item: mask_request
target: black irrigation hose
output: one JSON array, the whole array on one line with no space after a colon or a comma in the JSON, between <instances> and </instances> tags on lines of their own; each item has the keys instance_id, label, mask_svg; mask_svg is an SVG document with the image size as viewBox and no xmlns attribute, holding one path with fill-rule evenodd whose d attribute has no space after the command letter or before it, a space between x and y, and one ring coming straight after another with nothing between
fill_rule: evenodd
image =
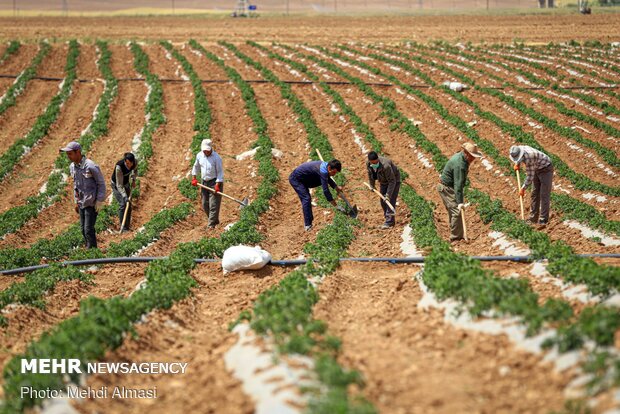
<instances>
[{"instance_id":1,"label":"black irrigation hose","mask_svg":"<svg viewBox=\"0 0 620 414\"><path fill-rule=\"evenodd\" d=\"M563 89L572 90L593 90L616 89L620 89L620 84L615 84L606 86L573 86L563 87ZM304 81L286 80L282 82L287 84L308 85L316 84L319 82L309 81ZM396 87L391 83L368 82L364 84L368 86L389 87ZM117 82L144 82L145 78L118 78ZM177 83L192 82L189 80L164 78L160 78L161 82ZM201 83L230 83L230 80L208 79L202 79ZM323 81L329 85L352 85L352 82L342 81ZM31 79L47 81L62 81L62 78L48 77L34 77ZM538 85L537 87L524 87L519 89L538 91L548 90L549 89ZM417 89L428 89L433 88L429 85L408 84L408 86ZM246 82L251 83L272 83L271 81L260 79L247 79ZM500 90L513 89L513 87L490 87L486 89ZM78 79L77 81L83 83L98 81L99 79ZM14 79L18 76L12 75L0 74L0 78L7 78Z\"/></svg>"},{"instance_id":2,"label":"black irrigation hose","mask_svg":"<svg viewBox=\"0 0 620 414\"><path fill-rule=\"evenodd\" d=\"M167 255L162 257L128 257L104 258L60 262L61 265L71 265L75 266L82 265L94 265L118 263L137 263L150 262L156 260L166 259ZM361 257L359 258L352 257L348 258L340 258L340 262L385 262L393 264L424 263L425 257L379 257L375 258L367 257ZM531 256L471 256L471 259L482 261L508 261L525 263L537 260ZM0 275L14 275L22 273L27 273L49 267L49 263L40 265L4 270L0 271ZM277 266L295 266L307 263L307 259L293 259L291 260L272 260L269 264ZM591 258L620 258L620 253L614 253L610 254L581 254L576 256ZM221 262L221 259L202 259L198 258L193 260L197 263L210 263Z\"/></svg>"}]
</instances>

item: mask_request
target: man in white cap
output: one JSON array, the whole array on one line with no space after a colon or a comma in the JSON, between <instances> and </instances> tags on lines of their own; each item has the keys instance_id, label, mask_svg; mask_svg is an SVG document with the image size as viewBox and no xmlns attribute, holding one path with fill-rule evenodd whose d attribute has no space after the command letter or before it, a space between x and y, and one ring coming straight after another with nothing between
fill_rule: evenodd
<instances>
[{"instance_id":1,"label":"man in white cap","mask_svg":"<svg viewBox=\"0 0 620 414\"><path fill-rule=\"evenodd\" d=\"M520 167L520 163L524 163L526 167L526 178L518 192L522 198L525 194L525 189L533 182L533 188L531 196L531 205L528 223L533 224L537 223L542 226L548 225L549 216L550 194L552 189L553 167L551 159L544 153L529 146L512 146L509 151L510 159L515 163L514 168L518 173Z\"/></svg>"},{"instance_id":2,"label":"man in white cap","mask_svg":"<svg viewBox=\"0 0 620 414\"><path fill-rule=\"evenodd\" d=\"M201 151L197 154L195 162L192 169L192 185L197 187L198 183L197 176L199 169L203 185L214 188L216 195L203 188L201 189L202 205L204 212L208 214L208 224L209 228L214 228L219 222L219 213L222 195L216 194L224 190L224 171L221 157L212 149L212 140L206 139L201 142Z\"/></svg>"},{"instance_id":3,"label":"man in white cap","mask_svg":"<svg viewBox=\"0 0 620 414\"><path fill-rule=\"evenodd\" d=\"M95 225L98 213L106 198L106 191L105 180L98 165L83 155L81 146L78 142L72 141L58 151L65 152L72 163L70 165L70 174L74 183L73 187L74 189L75 211L80 215L80 222L83 236L85 240L86 248L97 248L97 243L95 229Z\"/></svg>"},{"instance_id":4,"label":"man in white cap","mask_svg":"<svg viewBox=\"0 0 620 414\"><path fill-rule=\"evenodd\" d=\"M443 170L437 189L448 212L450 225L450 240L451 242L460 240L464 238L464 232L461 218L460 220L461 211L464 207L464 194L463 192L467 177L469 167L474 160L483 156L478 149L477 145L470 143L466 143L462 146L463 150L455 154L446 164Z\"/></svg>"}]
</instances>

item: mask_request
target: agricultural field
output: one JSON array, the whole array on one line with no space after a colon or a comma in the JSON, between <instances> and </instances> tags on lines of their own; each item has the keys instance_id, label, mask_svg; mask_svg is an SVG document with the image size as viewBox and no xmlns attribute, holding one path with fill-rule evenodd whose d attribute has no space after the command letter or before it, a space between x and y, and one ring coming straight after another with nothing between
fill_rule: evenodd
<instances>
[{"instance_id":1,"label":"agricultural field","mask_svg":"<svg viewBox=\"0 0 620 414\"><path fill-rule=\"evenodd\" d=\"M505 41L496 44L444 41L378 41L320 39L241 41L239 35L217 41L196 38L132 41L115 36L51 41L33 36L24 41L19 35L0 45L0 270L52 263L34 272L0 276L0 363L3 369L1 412L15 413L51 403L43 394L23 393L24 385L36 390L107 389L110 395L54 400L52 406L65 412L147 413L194 412L436 413L615 412L620 409L620 87L620 47L610 39L533 44ZM86 250L72 200L68 158L57 149L75 138L107 178L124 152L133 151L139 159L138 184L134 192L132 231L118 234L117 204L111 196L97 219L98 250ZM550 222L545 228L530 227L521 220L516 178L507 150L516 143L536 147L551 156L555 169ZM317 190L314 229L305 233L299 199L286 179L295 166L318 157L317 149L326 159L341 159L344 172L335 177L361 212L356 220L331 208ZM471 168L466 192L468 240L449 244L448 218L436 188L444 164L466 142L475 142L485 156ZM219 226L209 229L189 172L204 138L210 138L224 162L226 193L252 201L245 209L224 199ZM21 360L35 358L70 358L111 363L187 362L184 374L151 373L37 374L23 372ZM390 157L404 173L394 228L380 231L383 214L377 197L364 186L366 153L373 150ZM223 274L219 262L195 263L194 258L218 259L230 245L259 245L277 260L314 259L298 267L269 265L260 270ZM149 262L62 268L53 262L78 259L153 256L166 258ZM424 257L425 263L339 262L343 258ZM156 391L156 398L111 398L114 387ZM469 256L530 256L540 261L475 261ZM464 87L458 93L447 82Z\"/></svg>"}]
</instances>

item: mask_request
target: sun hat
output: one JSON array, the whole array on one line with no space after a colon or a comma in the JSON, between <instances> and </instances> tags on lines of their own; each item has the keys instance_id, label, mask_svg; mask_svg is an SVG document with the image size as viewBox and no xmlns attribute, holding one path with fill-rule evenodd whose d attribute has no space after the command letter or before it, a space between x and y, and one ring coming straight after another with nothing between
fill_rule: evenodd
<instances>
[{"instance_id":1,"label":"sun hat","mask_svg":"<svg viewBox=\"0 0 620 414\"><path fill-rule=\"evenodd\" d=\"M482 157L482 152L481 154L476 144L470 143L466 143L461 147L471 155L474 157L478 158Z\"/></svg>"},{"instance_id":2,"label":"sun hat","mask_svg":"<svg viewBox=\"0 0 620 414\"><path fill-rule=\"evenodd\" d=\"M510 159L515 163L519 163L524 155L524 151L522 146L511 146L509 153Z\"/></svg>"}]
</instances>

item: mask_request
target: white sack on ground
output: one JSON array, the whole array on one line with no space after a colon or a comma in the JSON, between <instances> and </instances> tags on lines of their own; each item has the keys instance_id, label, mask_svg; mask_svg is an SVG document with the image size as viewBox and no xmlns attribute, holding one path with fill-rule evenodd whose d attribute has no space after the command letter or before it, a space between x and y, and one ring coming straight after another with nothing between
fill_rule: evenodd
<instances>
[{"instance_id":1,"label":"white sack on ground","mask_svg":"<svg viewBox=\"0 0 620 414\"><path fill-rule=\"evenodd\" d=\"M223 254L222 263L224 274L239 270L255 270L260 269L270 262L272 257L270 253L262 249L258 246L253 247L241 245L229 247Z\"/></svg>"}]
</instances>

